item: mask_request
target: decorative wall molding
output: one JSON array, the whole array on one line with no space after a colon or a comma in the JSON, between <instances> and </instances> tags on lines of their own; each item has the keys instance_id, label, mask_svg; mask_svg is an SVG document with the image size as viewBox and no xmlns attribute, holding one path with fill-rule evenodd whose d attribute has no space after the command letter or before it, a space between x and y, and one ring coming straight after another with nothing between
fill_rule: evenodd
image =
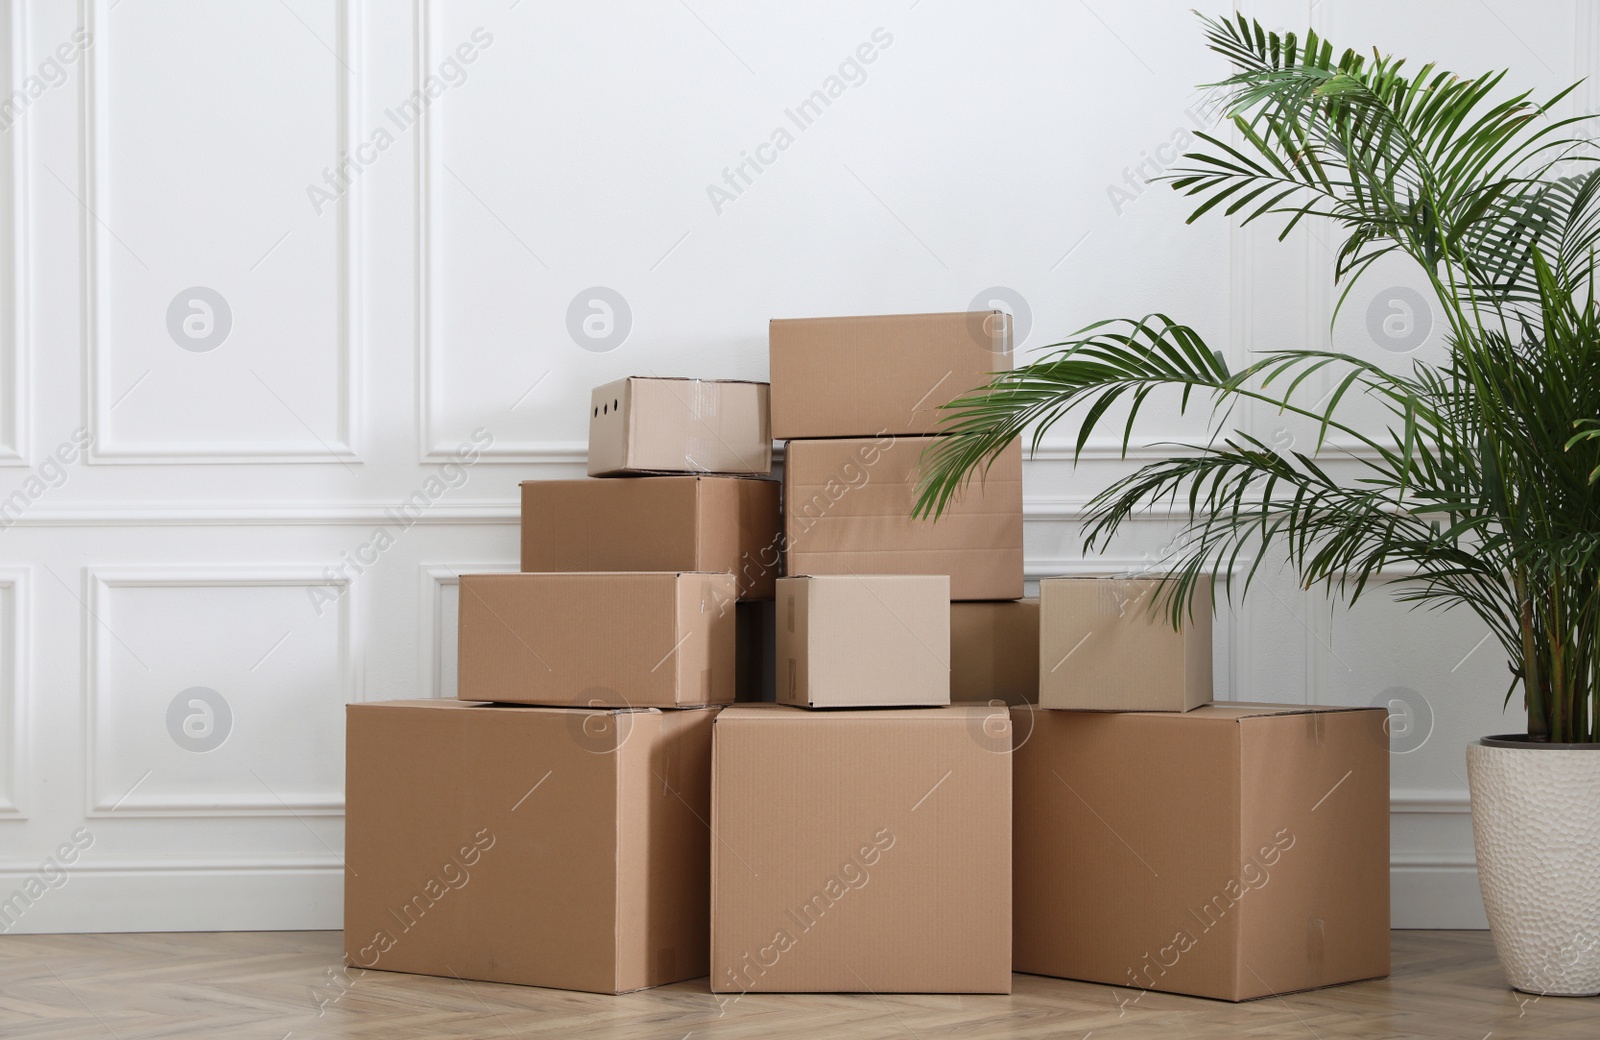
<instances>
[{"instance_id":1,"label":"decorative wall molding","mask_svg":"<svg viewBox=\"0 0 1600 1040\"><path fill-rule=\"evenodd\" d=\"M273 863L253 865L188 863L180 856L172 868L150 861L110 861L104 869L95 869L99 842L71 867L72 882L61 891L67 894L41 900L10 930L10 934L92 932L291 930L337 930L341 925L341 903L344 868L340 865ZM27 872L14 868L0 869L6 892Z\"/></svg>"},{"instance_id":2,"label":"decorative wall molding","mask_svg":"<svg viewBox=\"0 0 1600 1040\"><path fill-rule=\"evenodd\" d=\"M0 764L0 821L26 819L26 798L22 793L30 775L30 699L33 683L29 672L31 604L30 593L31 568L24 566L0 569L0 615L6 622L0 633L0 709L9 729L4 762Z\"/></svg>"},{"instance_id":3,"label":"decorative wall molding","mask_svg":"<svg viewBox=\"0 0 1600 1040\"><path fill-rule=\"evenodd\" d=\"M110 43L105 32L107 0L82 0L82 17L95 42L83 58L79 132L82 150L81 197L86 203L81 260L84 410L95 439L85 458L92 464L348 464L361 462L354 440L360 425L360 308L352 305L352 287L362 284L362 271L352 242L360 243L360 181L353 182L336 202L337 306L340 393L337 431L329 440L306 444L263 442L254 447L218 446L202 439L156 445L120 442L112 433L110 414L115 390L106 383L114 335L109 325L110 231L99 215L109 212L109 149L105 134L109 96L104 65ZM334 57L350 74L336 77L337 136L347 153L357 144L358 106L363 81L361 48L351 46L353 19L348 0L334 0L337 24Z\"/></svg>"},{"instance_id":4,"label":"decorative wall molding","mask_svg":"<svg viewBox=\"0 0 1600 1040\"><path fill-rule=\"evenodd\" d=\"M0 152L0 233L10 234L9 248L0 259L0 374L4 384L3 418L0 422L0 467L28 465L31 405L28 275L28 249L30 221L27 163L30 118L18 118L3 135ZM6 65L3 81L7 95L17 91L29 61L27 4L22 0L8 0L6 14L0 21L7 34L4 58Z\"/></svg>"},{"instance_id":5,"label":"decorative wall molding","mask_svg":"<svg viewBox=\"0 0 1600 1040\"><path fill-rule=\"evenodd\" d=\"M417 362L416 425L420 446L419 460L424 463L442 461L451 454L452 449L436 440L433 425L433 389L439 372L434 332L438 309L434 296L437 284L435 247L437 235L434 225L436 179L434 172L435 151L431 110L424 108L417 117L414 209L417 247L416 270L416 346ZM535 464L569 464L586 460L574 457L574 442L526 442L511 446L491 445L484 455L497 459ZM420 90L436 48L430 0L413 0L415 39L414 89Z\"/></svg>"},{"instance_id":6,"label":"decorative wall molding","mask_svg":"<svg viewBox=\"0 0 1600 1040\"><path fill-rule=\"evenodd\" d=\"M264 502L229 506L184 502L131 507L118 503L82 503L50 510L34 509L13 523L19 527L176 527L199 526L244 527L379 525L396 523L390 513L398 504L323 502L285 504ZM480 500L464 502L437 502L407 524L413 526L492 524L516 524L519 520L519 504L510 500Z\"/></svg>"},{"instance_id":7,"label":"decorative wall molding","mask_svg":"<svg viewBox=\"0 0 1600 1040\"><path fill-rule=\"evenodd\" d=\"M70 868L70 875L129 876L149 876L158 877L174 874L215 873L271 873L344 872L344 861L336 856L278 857L234 860L209 857L173 857L101 860L94 857L91 850ZM0 878L27 876L38 872L39 864L33 861L24 861L15 865L0 864Z\"/></svg>"},{"instance_id":8,"label":"decorative wall molding","mask_svg":"<svg viewBox=\"0 0 1600 1040\"><path fill-rule=\"evenodd\" d=\"M319 798L284 800L268 789L259 795L210 795L188 798L113 798L102 793L97 772L102 752L101 726L111 704L107 665L110 632L103 620L115 589L131 588L278 587L343 587L335 609L338 616L338 669L344 704L359 699L353 647L359 644L350 579L325 577L322 568L313 564L254 565L221 564L217 565L151 568L89 566L84 573L87 595L83 601L85 641L85 740L84 747L86 816L92 818L175 817L185 818L342 816L343 790L331 791Z\"/></svg>"},{"instance_id":9,"label":"decorative wall molding","mask_svg":"<svg viewBox=\"0 0 1600 1040\"><path fill-rule=\"evenodd\" d=\"M1595 0L1576 0L1576 23L1574 37L1574 78L1581 77L1585 79L1574 91L1572 103L1575 114L1591 114L1600 112L1600 82L1596 82L1600 69L1600 4Z\"/></svg>"},{"instance_id":10,"label":"decorative wall molding","mask_svg":"<svg viewBox=\"0 0 1600 1040\"><path fill-rule=\"evenodd\" d=\"M519 562L496 561L487 563L423 564L420 568L420 609L418 638L419 658L418 668L419 686L430 697L438 698L444 695L442 668L444 634L440 626L442 611L441 601L445 588L459 585L459 575L463 573L517 573Z\"/></svg>"},{"instance_id":11,"label":"decorative wall molding","mask_svg":"<svg viewBox=\"0 0 1600 1040\"><path fill-rule=\"evenodd\" d=\"M395 522L390 514L398 503L327 501L296 503L262 502L223 506L194 502L148 503L131 506L125 503L85 502L50 508L33 508L9 526L50 528L67 527L304 526L379 525ZM437 502L409 523L424 526L519 523L520 505L514 498ZM1086 516L1087 496L1042 496L1024 496L1024 518L1031 523L1079 522ZM1130 523L1181 521L1187 513L1180 509L1161 506L1132 516Z\"/></svg>"}]
</instances>

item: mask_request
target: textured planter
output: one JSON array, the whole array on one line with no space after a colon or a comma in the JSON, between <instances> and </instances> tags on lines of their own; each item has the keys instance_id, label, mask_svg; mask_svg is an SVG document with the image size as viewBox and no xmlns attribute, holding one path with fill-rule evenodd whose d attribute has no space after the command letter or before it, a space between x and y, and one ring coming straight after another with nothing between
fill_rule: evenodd
<instances>
[{"instance_id":1,"label":"textured planter","mask_svg":"<svg viewBox=\"0 0 1600 1040\"><path fill-rule=\"evenodd\" d=\"M1600 995L1600 745L1533 745L1518 737L1491 737L1467 749L1471 811L1481 891L1502 968L1513 989L1555 997Z\"/></svg>"}]
</instances>

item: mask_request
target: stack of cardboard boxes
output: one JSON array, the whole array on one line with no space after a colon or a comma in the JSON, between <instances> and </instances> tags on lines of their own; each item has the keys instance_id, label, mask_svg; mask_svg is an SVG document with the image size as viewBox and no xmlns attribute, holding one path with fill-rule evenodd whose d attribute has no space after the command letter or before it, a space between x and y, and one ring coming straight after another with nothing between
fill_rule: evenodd
<instances>
[{"instance_id":1,"label":"stack of cardboard boxes","mask_svg":"<svg viewBox=\"0 0 1600 1040\"><path fill-rule=\"evenodd\" d=\"M1389 971L1389 750L1382 710L1213 702L1211 588L1202 588L1180 629L1172 627L1159 595L1161 580L1063 577L1040 581L1039 710L1012 709L1017 732L1014 776L1016 932L1013 962L1017 971L1238 1001L1382 976Z\"/></svg>"},{"instance_id":2,"label":"stack of cardboard boxes","mask_svg":"<svg viewBox=\"0 0 1600 1040\"><path fill-rule=\"evenodd\" d=\"M775 705L737 706L722 712L714 726L711 985L714 992L1010 992L1011 980L1011 762L993 740L981 740L988 708L951 704L952 601L1014 600L1023 594L1020 450L1012 450L936 524L911 518L919 457L939 428L939 407L1011 365L1010 324L1001 312L772 321L770 334L773 435L786 443L784 486L785 572L777 583Z\"/></svg>"},{"instance_id":3,"label":"stack of cardboard boxes","mask_svg":"<svg viewBox=\"0 0 1600 1040\"><path fill-rule=\"evenodd\" d=\"M1149 610L1156 581L1045 578L1038 599L1023 599L1021 453L1014 445L935 522L911 518L918 460L939 429L939 408L1012 364L1009 317L983 312L773 321L768 384L632 378L593 391L588 479L523 483L521 573L460 576L458 699L351 705L348 726L346 956L350 965L611 993L708 976L713 992L1010 992L1012 970L1236 1000L1382 975L1388 971L1387 744L1379 711L1211 703L1211 613L1204 601L1178 632ZM774 437L787 442L783 490L769 478Z\"/></svg>"},{"instance_id":4,"label":"stack of cardboard boxes","mask_svg":"<svg viewBox=\"0 0 1600 1040\"><path fill-rule=\"evenodd\" d=\"M771 447L766 384L680 379L629 379L597 388L591 397L589 478L526 482L522 487L522 572L460 575L457 700L357 704L348 709L346 956L352 966L612 993L704 977L708 962L710 768L713 718L751 676L736 667L740 608L773 597L780 552L779 485L770 479Z\"/></svg>"}]
</instances>

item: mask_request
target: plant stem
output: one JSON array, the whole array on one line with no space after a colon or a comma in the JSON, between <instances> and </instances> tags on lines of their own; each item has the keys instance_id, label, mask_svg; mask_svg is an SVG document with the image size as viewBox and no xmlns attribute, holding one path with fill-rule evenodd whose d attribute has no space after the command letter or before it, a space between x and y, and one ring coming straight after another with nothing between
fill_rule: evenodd
<instances>
[{"instance_id":1,"label":"plant stem","mask_svg":"<svg viewBox=\"0 0 1600 1040\"><path fill-rule=\"evenodd\" d=\"M1514 583L1520 610L1520 623L1523 646L1523 679L1528 720L1528 736L1534 741L1549 741L1550 728L1542 685L1542 677L1533 619L1533 607L1529 593L1525 566L1518 566L1514 574Z\"/></svg>"}]
</instances>

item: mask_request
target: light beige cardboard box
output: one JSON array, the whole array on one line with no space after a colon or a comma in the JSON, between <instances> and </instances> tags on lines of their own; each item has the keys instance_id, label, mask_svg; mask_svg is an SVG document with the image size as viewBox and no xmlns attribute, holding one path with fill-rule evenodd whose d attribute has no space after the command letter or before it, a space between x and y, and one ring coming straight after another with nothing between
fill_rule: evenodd
<instances>
[{"instance_id":1,"label":"light beige cardboard box","mask_svg":"<svg viewBox=\"0 0 1600 1040\"><path fill-rule=\"evenodd\" d=\"M604 573L462 574L459 580L458 694L459 699L562 706L680 707L730 703L735 700L736 622L733 575L721 573L689 572L612 572Z\"/></svg>"},{"instance_id":2,"label":"light beige cardboard box","mask_svg":"<svg viewBox=\"0 0 1600 1040\"><path fill-rule=\"evenodd\" d=\"M1216 703L1187 713L1090 713L1015 709L1015 968L1023 972L1237 1001L1384 976L1389 972L1389 749L1384 710Z\"/></svg>"},{"instance_id":3,"label":"light beige cardboard box","mask_svg":"<svg viewBox=\"0 0 1600 1040\"><path fill-rule=\"evenodd\" d=\"M1012 328L1010 315L1000 311L970 312L772 320L769 327L772 433L778 440L937 433L941 428L941 406L990 381L991 373L1012 369Z\"/></svg>"},{"instance_id":4,"label":"light beige cardboard box","mask_svg":"<svg viewBox=\"0 0 1600 1040\"><path fill-rule=\"evenodd\" d=\"M950 701L950 581L946 575L834 575L779 578L777 585L777 646L781 678L777 694L778 703L809 707L876 707L949 705Z\"/></svg>"},{"instance_id":5,"label":"light beige cardboard box","mask_svg":"<svg viewBox=\"0 0 1600 1040\"><path fill-rule=\"evenodd\" d=\"M1017 599L1024 593L1021 444L1010 445L985 473L980 473L937 521L912 518L919 458L933 438L884 436L880 438L789 441L786 448L785 493L786 574L948 574L952 600Z\"/></svg>"},{"instance_id":6,"label":"light beige cardboard box","mask_svg":"<svg viewBox=\"0 0 1600 1040\"><path fill-rule=\"evenodd\" d=\"M1036 597L1010 601L953 602L950 606L950 696L952 703L999 701L1006 705L1037 703L1039 694L1039 601Z\"/></svg>"},{"instance_id":7,"label":"light beige cardboard box","mask_svg":"<svg viewBox=\"0 0 1600 1040\"><path fill-rule=\"evenodd\" d=\"M591 476L662 473L767 475L771 471L772 451L768 384L744 381L643 377L631 377L600 386L592 390L587 472Z\"/></svg>"},{"instance_id":8,"label":"light beige cardboard box","mask_svg":"<svg viewBox=\"0 0 1600 1040\"><path fill-rule=\"evenodd\" d=\"M737 705L719 712L713 740L711 989L715 992L893 992L1009 993L1011 984L1011 773L1009 729L984 728L989 709L979 706L815 712L779 705Z\"/></svg>"},{"instance_id":9,"label":"light beige cardboard box","mask_svg":"<svg viewBox=\"0 0 1600 1040\"><path fill-rule=\"evenodd\" d=\"M736 575L740 600L771 600L781 557L779 486L776 481L710 476L524 481L521 486L521 570L531 572L590 571L725 571Z\"/></svg>"},{"instance_id":10,"label":"light beige cardboard box","mask_svg":"<svg viewBox=\"0 0 1600 1040\"><path fill-rule=\"evenodd\" d=\"M347 710L344 936L346 964L355 967L614 994L704 976L708 969L708 818L711 726L716 709L670 712L551 709L436 700L353 704Z\"/></svg>"},{"instance_id":11,"label":"light beige cardboard box","mask_svg":"<svg viewBox=\"0 0 1600 1040\"><path fill-rule=\"evenodd\" d=\"M1188 711L1212 700L1212 611L1209 579L1195 596L1193 617L1186 615L1182 631L1174 630L1164 609L1156 607L1160 578L1057 577L1040 581L1039 705L1047 709L1123 711Z\"/></svg>"}]
</instances>

